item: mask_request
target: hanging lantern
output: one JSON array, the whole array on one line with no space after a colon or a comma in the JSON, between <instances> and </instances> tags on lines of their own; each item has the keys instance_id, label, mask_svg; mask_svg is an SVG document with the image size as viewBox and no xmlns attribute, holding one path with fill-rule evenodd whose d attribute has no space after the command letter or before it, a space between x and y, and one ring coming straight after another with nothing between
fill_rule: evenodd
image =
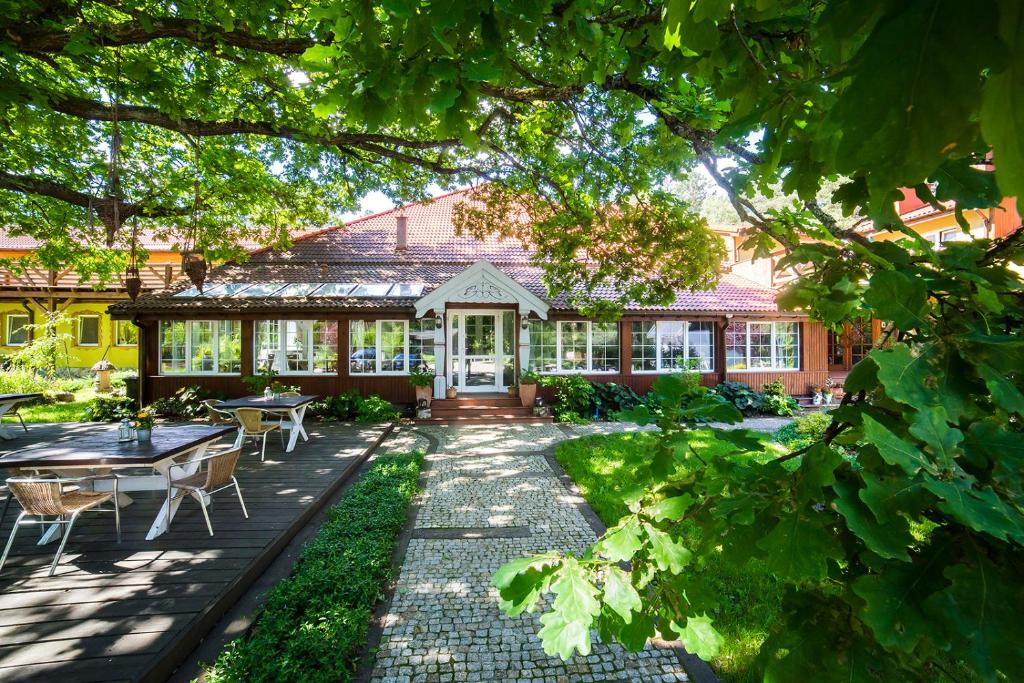
<instances>
[{"instance_id":1,"label":"hanging lantern","mask_svg":"<svg viewBox=\"0 0 1024 683\"><path fill-rule=\"evenodd\" d=\"M182 268L190 280L201 294L207 273L207 264L205 258L202 253L192 252L184 252L182 255Z\"/></svg>"},{"instance_id":2,"label":"hanging lantern","mask_svg":"<svg viewBox=\"0 0 1024 683\"><path fill-rule=\"evenodd\" d=\"M139 271L136 266L129 266L125 272L125 288L130 299L134 302L138 297L141 291L142 283Z\"/></svg>"}]
</instances>

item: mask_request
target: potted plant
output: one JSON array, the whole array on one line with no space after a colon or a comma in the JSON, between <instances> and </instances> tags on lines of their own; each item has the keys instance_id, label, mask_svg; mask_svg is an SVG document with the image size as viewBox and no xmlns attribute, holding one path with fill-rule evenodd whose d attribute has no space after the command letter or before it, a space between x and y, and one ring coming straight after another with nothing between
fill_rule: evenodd
<instances>
[{"instance_id":1,"label":"potted plant","mask_svg":"<svg viewBox=\"0 0 1024 683\"><path fill-rule=\"evenodd\" d=\"M811 393L813 405L818 406L822 405L822 401L821 386L812 383L809 387Z\"/></svg>"},{"instance_id":2,"label":"potted plant","mask_svg":"<svg viewBox=\"0 0 1024 683\"><path fill-rule=\"evenodd\" d=\"M285 390L285 386L281 382L277 381L273 381L269 386L272 394L272 399L275 400L279 399L281 395Z\"/></svg>"},{"instance_id":3,"label":"potted plant","mask_svg":"<svg viewBox=\"0 0 1024 683\"><path fill-rule=\"evenodd\" d=\"M518 396L518 385L513 384L507 387L507 389L509 398L514 398Z\"/></svg>"},{"instance_id":4,"label":"potted plant","mask_svg":"<svg viewBox=\"0 0 1024 683\"><path fill-rule=\"evenodd\" d=\"M446 399L455 399L457 396L457 389L453 386L449 386L446 391Z\"/></svg>"},{"instance_id":5,"label":"potted plant","mask_svg":"<svg viewBox=\"0 0 1024 683\"><path fill-rule=\"evenodd\" d=\"M417 370L410 371L409 380L411 385L415 388L416 401L418 405L422 400L426 402L428 408L432 399L432 388L434 377L432 373L422 370Z\"/></svg>"},{"instance_id":6,"label":"potted plant","mask_svg":"<svg viewBox=\"0 0 1024 683\"><path fill-rule=\"evenodd\" d=\"M823 401L826 406L831 405L833 401L833 390L835 383L832 377L828 376L825 381L822 394Z\"/></svg>"},{"instance_id":7,"label":"potted plant","mask_svg":"<svg viewBox=\"0 0 1024 683\"><path fill-rule=\"evenodd\" d=\"M519 393L522 407L533 407L537 392L537 385L540 379L537 373L528 370L522 373L519 383L520 387Z\"/></svg>"},{"instance_id":8,"label":"potted plant","mask_svg":"<svg viewBox=\"0 0 1024 683\"><path fill-rule=\"evenodd\" d=\"M139 443L145 443L151 440L152 429L154 425L154 418L152 414L146 411L141 411L136 414L132 425L136 431L136 437Z\"/></svg>"}]
</instances>

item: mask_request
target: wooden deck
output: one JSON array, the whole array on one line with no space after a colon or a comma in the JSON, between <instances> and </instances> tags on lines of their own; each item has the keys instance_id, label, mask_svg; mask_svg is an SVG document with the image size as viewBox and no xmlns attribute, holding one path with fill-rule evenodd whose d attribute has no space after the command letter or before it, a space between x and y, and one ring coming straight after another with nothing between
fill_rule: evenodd
<instances>
[{"instance_id":1,"label":"wooden deck","mask_svg":"<svg viewBox=\"0 0 1024 683\"><path fill-rule=\"evenodd\" d=\"M184 500L169 532L150 542L143 539L163 499L160 492L133 493L134 503L122 510L123 542L116 544L111 513L85 513L75 527L55 576L45 576L57 544L37 546L39 527L22 527L0 579L0 681L41 680L70 682L164 680L255 579L387 431L386 425L351 426L308 423L310 442L300 442L293 453L284 453L275 434L268 441L266 463L261 463L255 448L247 443L237 474L250 515L246 520L232 492L217 493L210 513L216 536L208 536L199 506L192 500ZM30 425L27 436L17 427L17 440L0 443L0 456L18 449L20 444L52 439L71 430L95 429L96 425ZM13 503L0 532L0 539L5 544L20 507ZM0 488L0 502L8 494Z\"/></svg>"}]
</instances>

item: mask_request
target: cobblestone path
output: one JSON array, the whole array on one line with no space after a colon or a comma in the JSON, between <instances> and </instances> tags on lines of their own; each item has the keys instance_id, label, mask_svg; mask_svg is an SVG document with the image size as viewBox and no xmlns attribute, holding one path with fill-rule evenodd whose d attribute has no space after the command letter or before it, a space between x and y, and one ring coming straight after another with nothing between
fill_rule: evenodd
<instances>
[{"instance_id":1,"label":"cobblestone path","mask_svg":"<svg viewBox=\"0 0 1024 683\"><path fill-rule=\"evenodd\" d=\"M552 549L581 551L597 537L578 506L583 502L566 489L544 455L569 433L553 425L507 425L492 426L428 427L417 430L433 438L437 450L427 456L426 489L419 497L416 518L391 606L386 618L371 679L375 683L466 681L526 681L548 683L606 681L687 681L686 675L675 650L650 648L637 654L595 643L591 655L566 661L546 656L536 635L540 627L537 614L509 618L498 609L497 592L489 586L491 576L503 563L523 555Z\"/></svg>"}]
</instances>

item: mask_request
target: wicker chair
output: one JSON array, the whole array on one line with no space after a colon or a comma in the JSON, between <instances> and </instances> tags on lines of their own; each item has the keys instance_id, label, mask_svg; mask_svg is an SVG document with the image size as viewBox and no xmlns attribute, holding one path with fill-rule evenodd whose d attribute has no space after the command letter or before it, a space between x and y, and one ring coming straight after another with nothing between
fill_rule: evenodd
<instances>
[{"instance_id":1,"label":"wicker chair","mask_svg":"<svg viewBox=\"0 0 1024 683\"><path fill-rule=\"evenodd\" d=\"M274 412L279 416L279 424L282 430L282 437L283 439L284 422L289 416L287 411L282 411L278 412ZM296 391L287 391L285 392L281 392L280 397L298 397L302 395Z\"/></svg>"},{"instance_id":2,"label":"wicker chair","mask_svg":"<svg viewBox=\"0 0 1024 683\"><path fill-rule=\"evenodd\" d=\"M215 399L207 399L202 402L206 409L207 415L213 425L227 425L235 423L234 416L230 411L223 410L218 407L221 402Z\"/></svg>"},{"instance_id":3,"label":"wicker chair","mask_svg":"<svg viewBox=\"0 0 1024 683\"><path fill-rule=\"evenodd\" d=\"M242 449L234 449L172 466L167 471L167 500L169 509L172 501L180 495L193 494L200 504L210 535L214 535L211 521L207 509L207 500L212 494L234 487L244 515L248 519L247 510L234 472ZM173 478L173 470L200 462L200 471L177 479ZM203 461L207 464L205 471L201 471ZM173 489L177 489L179 493L173 493Z\"/></svg>"},{"instance_id":4,"label":"wicker chair","mask_svg":"<svg viewBox=\"0 0 1024 683\"><path fill-rule=\"evenodd\" d=\"M239 424L239 439L235 446L240 446L248 438L258 439L262 437L261 461L265 461L265 454L267 435L271 432L276 430L281 434L282 446L284 446L283 435L280 422L264 422L263 417L268 411L256 408L239 408L234 412Z\"/></svg>"},{"instance_id":5,"label":"wicker chair","mask_svg":"<svg viewBox=\"0 0 1024 683\"><path fill-rule=\"evenodd\" d=\"M53 576L74 524L81 513L90 510L110 512L97 507L106 502L113 501L113 508L117 541L121 542L120 512L116 503L117 491L117 477L110 475L71 478L17 477L8 478L6 482L11 493L17 498L23 509L16 520L0 561L0 571L3 568L20 526L30 524L59 524L66 525L63 536L50 567L48 576ZM75 486L70 490L65 490L65 486L82 484L90 481L112 481L112 490L105 492L83 490ZM26 519L36 516L40 519ZM47 522L46 517L54 518Z\"/></svg>"}]
</instances>

